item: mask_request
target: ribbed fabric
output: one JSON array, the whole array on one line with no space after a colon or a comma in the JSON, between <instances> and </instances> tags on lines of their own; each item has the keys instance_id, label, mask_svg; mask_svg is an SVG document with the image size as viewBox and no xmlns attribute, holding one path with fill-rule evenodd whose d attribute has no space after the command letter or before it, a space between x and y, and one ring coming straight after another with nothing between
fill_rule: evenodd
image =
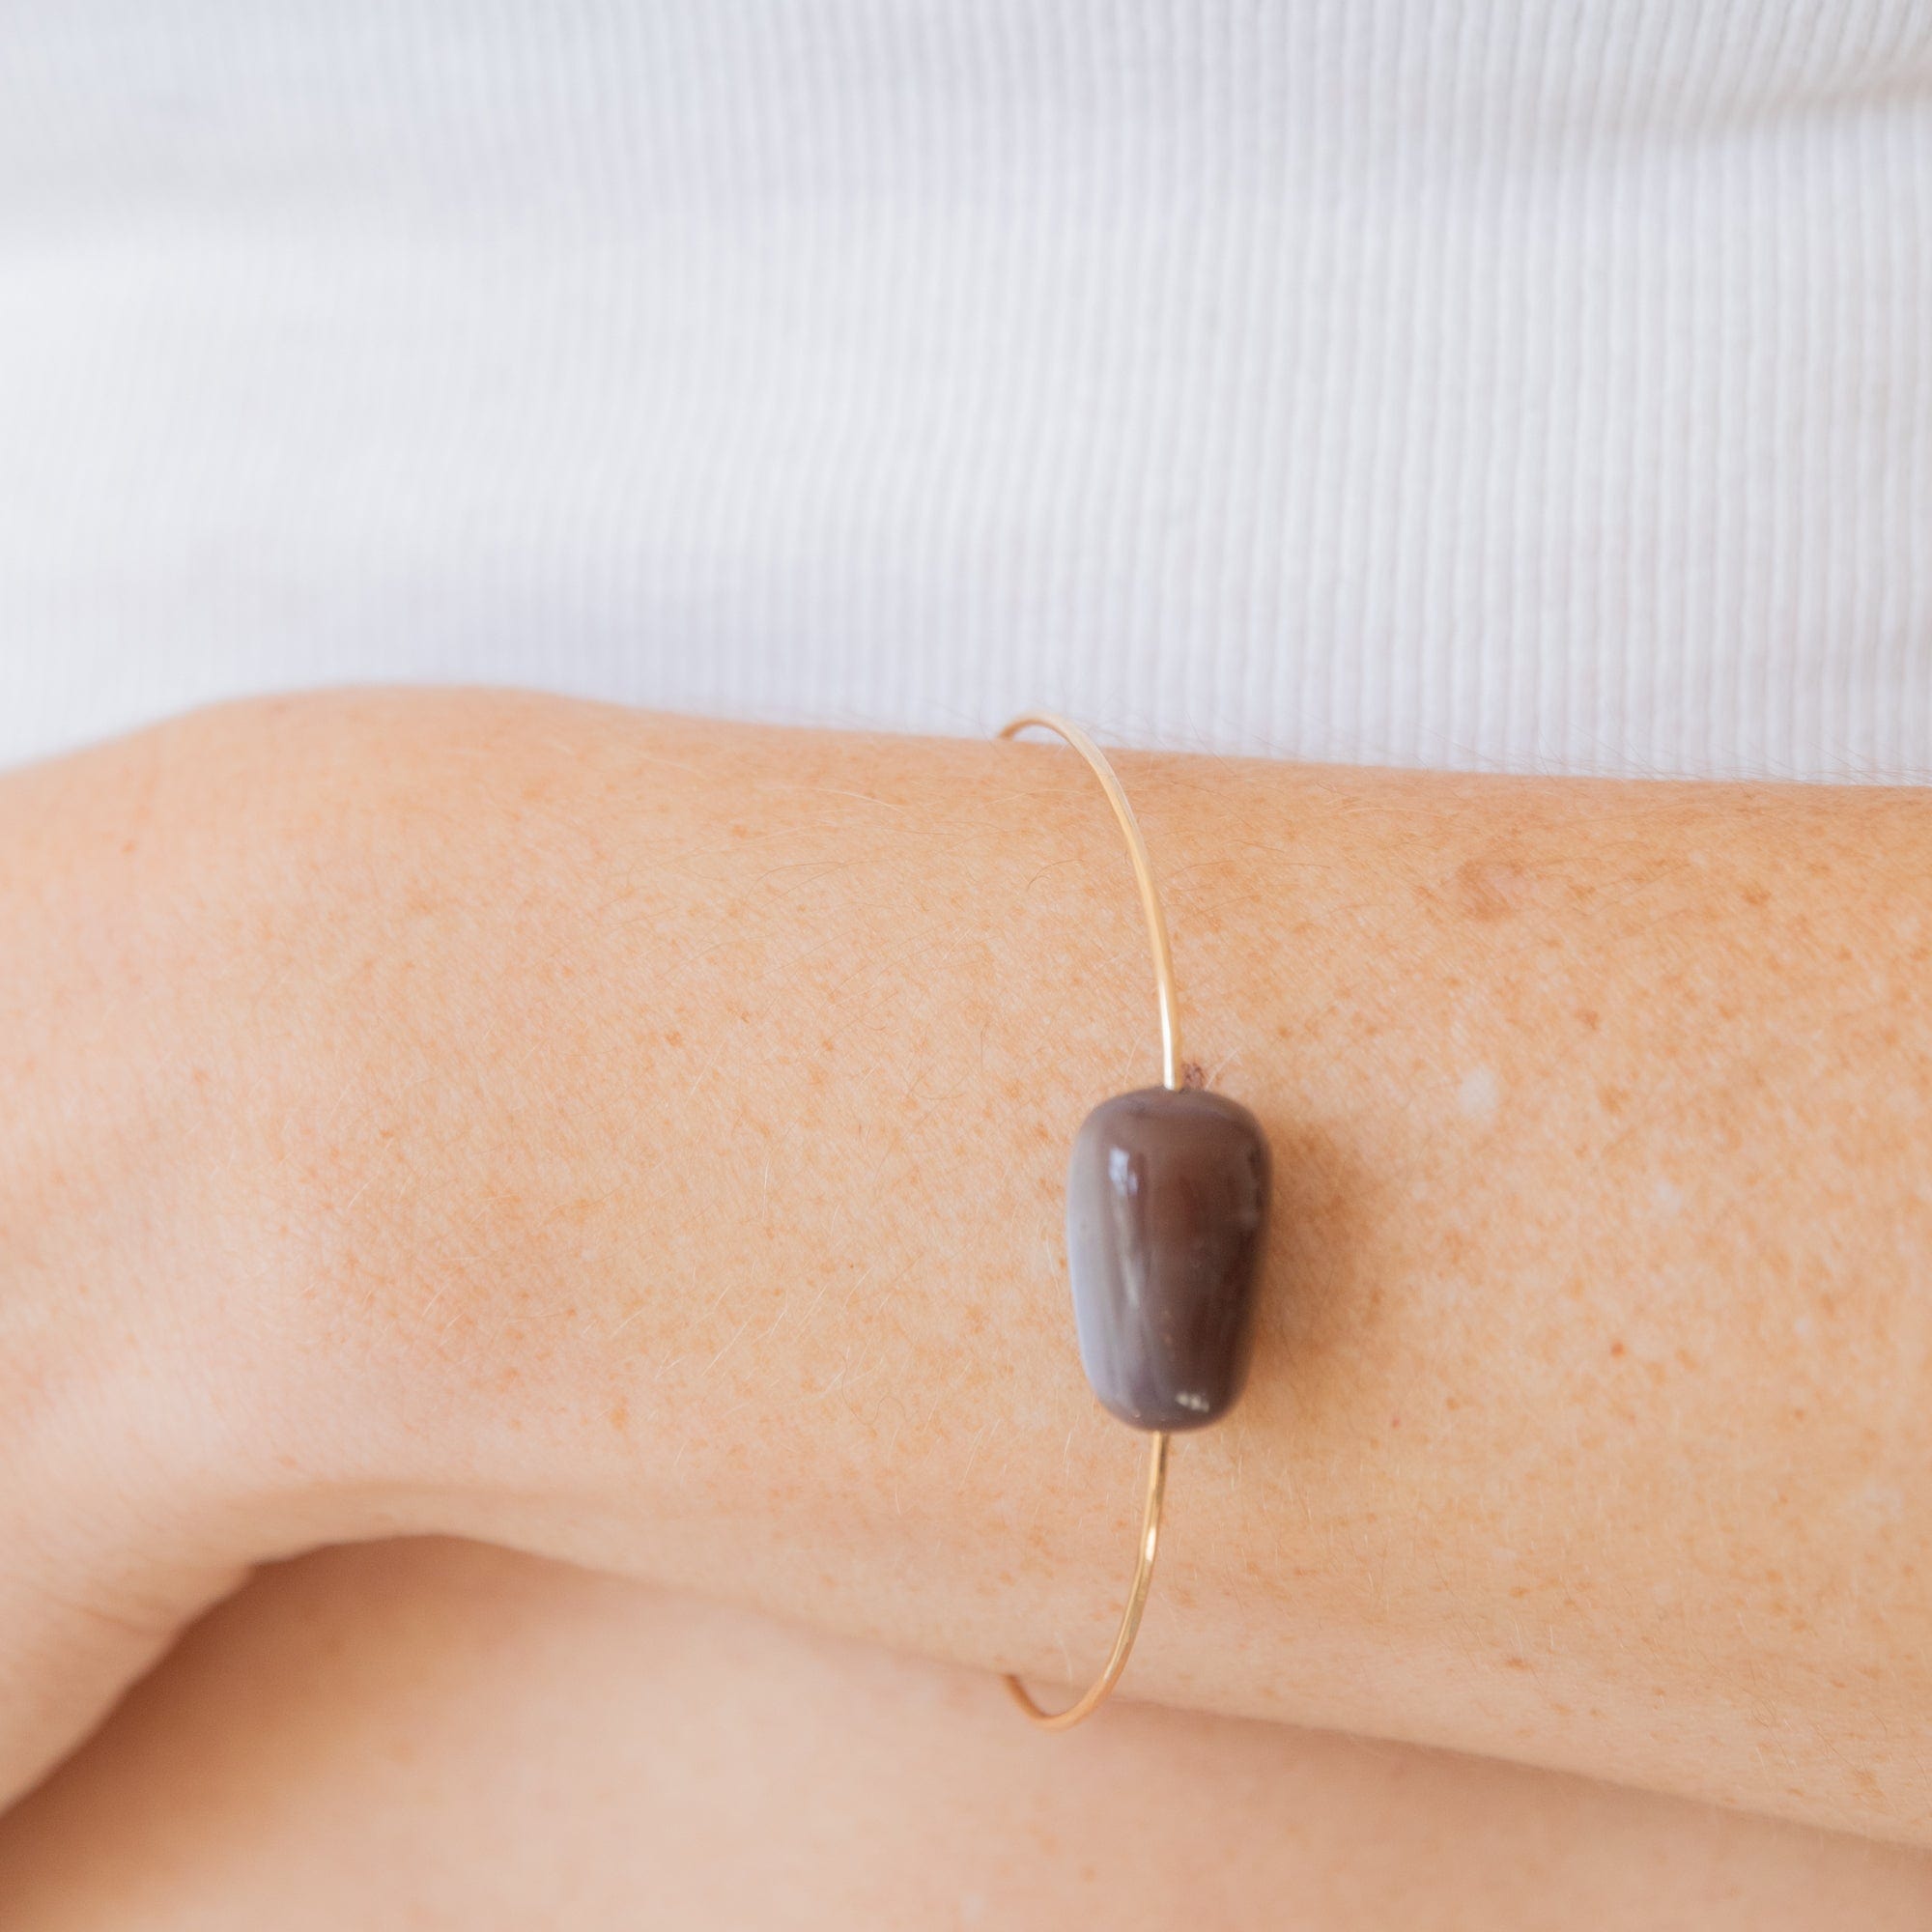
<instances>
[{"instance_id":1,"label":"ribbed fabric","mask_svg":"<svg viewBox=\"0 0 1932 1932\"><path fill-rule=\"evenodd\" d=\"M0 759L30 755L228 692L352 678L499 680L738 715L981 732L1024 703L1063 704L1117 738L1338 759L1614 773L1932 779L1932 0L71 0L0 13Z\"/></svg>"}]
</instances>

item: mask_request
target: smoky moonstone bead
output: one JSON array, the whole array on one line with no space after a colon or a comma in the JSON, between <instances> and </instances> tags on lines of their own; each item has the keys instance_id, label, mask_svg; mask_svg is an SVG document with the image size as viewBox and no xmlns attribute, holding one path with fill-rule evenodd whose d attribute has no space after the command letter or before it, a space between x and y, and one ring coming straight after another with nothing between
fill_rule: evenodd
<instances>
[{"instance_id":1,"label":"smoky moonstone bead","mask_svg":"<svg viewBox=\"0 0 1932 1932\"><path fill-rule=\"evenodd\" d=\"M1091 1112L1075 1139L1066 1192L1069 1268L1082 1364L1097 1398L1117 1418L1147 1431L1186 1431L1213 1422L1231 1408L1245 1381L1251 1349L1253 1291L1266 1223L1271 1155L1255 1115L1227 1096L1203 1090L1155 1088L1116 1095Z\"/></svg>"}]
</instances>

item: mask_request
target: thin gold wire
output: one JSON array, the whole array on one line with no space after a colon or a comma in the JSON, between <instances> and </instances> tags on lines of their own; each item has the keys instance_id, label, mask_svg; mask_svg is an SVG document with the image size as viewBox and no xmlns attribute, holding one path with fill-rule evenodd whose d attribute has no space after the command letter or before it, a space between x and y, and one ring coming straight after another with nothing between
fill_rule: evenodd
<instances>
[{"instance_id":1,"label":"thin gold wire","mask_svg":"<svg viewBox=\"0 0 1932 1932\"><path fill-rule=\"evenodd\" d=\"M1033 725L1055 732L1081 755L1101 783L1127 845L1151 941L1162 1039L1163 1084L1172 1091L1180 1087L1180 1054L1175 975L1168 930L1146 843L1123 789L1105 753L1083 729L1053 713L1032 712L1015 717L997 735L1005 740Z\"/></svg>"},{"instance_id":2,"label":"thin gold wire","mask_svg":"<svg viewBox=\"0 0 1932 1932\"><path fill-rule=\"evenodd\" d=\"M1081 728L1053 713L1030 712L1011 720L997 735L1005 740L1033 725L1054 732L1080 754L1101 783L1128 848L1151 947L1162 1042L1163 1083L1170 1091L1180 1087L1180 1055L1175 978L1167 925L1146 844L1128 800L1105 753ZM1151 1582L1159 1538L1171 1441L1168 1432L1151 1432L1147 1458L1142 1519L1134 1574L1113 1646L1099 1676L1073 1705L1052 1714L1037 1705L1015 1674L1005 1677L1008 1690L1023 1713L1040 1728L1060 1732L1079 1724L1103 1703L1122 1676L1136 1638Z\"/></svg>"}]
</instances>

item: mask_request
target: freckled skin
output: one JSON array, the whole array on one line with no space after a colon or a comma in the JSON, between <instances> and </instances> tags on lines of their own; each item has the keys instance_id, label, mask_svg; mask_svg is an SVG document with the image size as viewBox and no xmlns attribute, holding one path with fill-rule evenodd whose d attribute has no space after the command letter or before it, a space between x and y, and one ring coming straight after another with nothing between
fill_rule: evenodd
<instances>
[{"instance_id":1,"label":"freckled skin","mask_svg":"<svg viewBox=\"0 0 1932 1932\"><path fill-rule=\"evenodd\" d=\"M0 781L0 1088L1 1548L32 1554L0 1576L0 1785L15 1790L80 1735L180 1624L268 1554L407 1529L469 1535L740 1604L1039 1685L1088 1673L1116 1613L1138 1446L1090 1401L1067 1317L1058 1173L1086 1110L1156 1070L1139 911L1091 784L1056 749L748 730L510 696L346 696L234 708ZM1121 770L1166 877L1190 1052L1268 1128L1275 1185L1243 1405L1176 1451L1162 1573L1129 1686L1148 1699L1500 1755L1913 1844L1931 1843L1932 1438L1923 1284L1932 1277L1932 989L1901 913L1932 911L1932 797L1899 792L1512 781L1125 755ZM1491 1067L1506 1103L1483 1121L1458 1104L1470 1067Z\"/></svg>"}]
</instances>

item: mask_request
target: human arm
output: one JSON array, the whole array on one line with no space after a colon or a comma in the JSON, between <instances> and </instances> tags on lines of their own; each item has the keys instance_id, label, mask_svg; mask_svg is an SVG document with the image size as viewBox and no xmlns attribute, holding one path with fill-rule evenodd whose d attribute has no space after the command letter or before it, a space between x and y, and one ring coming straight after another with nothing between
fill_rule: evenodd
<instances>
[{"instance_id":1,"label":"human arm","mask_svg":"<svg viewBox=\"0 0 1932 1932\"><path fill-rule=\"evenodd\" d=\"M374 695L235 707L0 781L0 868L17 966L8 994L1 1253L15 1445L0 1492L11 1536L7 1708L47 1713L5 1741L17 1783L134 1667L140 1645L75 1643L97 1600L154 1642L252 1560L324 1540L450 1529L684 1585L957 1661L1077 1679L1103 1649L1126 1558L1135 1444L1092 1406L1073 1359L1059 1244L1065 1147L1089 1104L1152 1077L1151 1009L1131 885L1090 781L1051 749L754 731L515 696ZM1919 1843L1932 1836L1927 1321L1932 796L1908 792L1529 782L1132 756L1121 762L1166 884L1192 1057L1269 1125L1278 1190L1253 1379L1242 1409L1177 1453L1162 1569L1128 1691L1552 1764Z\"/></svg>"}]
</instances>

